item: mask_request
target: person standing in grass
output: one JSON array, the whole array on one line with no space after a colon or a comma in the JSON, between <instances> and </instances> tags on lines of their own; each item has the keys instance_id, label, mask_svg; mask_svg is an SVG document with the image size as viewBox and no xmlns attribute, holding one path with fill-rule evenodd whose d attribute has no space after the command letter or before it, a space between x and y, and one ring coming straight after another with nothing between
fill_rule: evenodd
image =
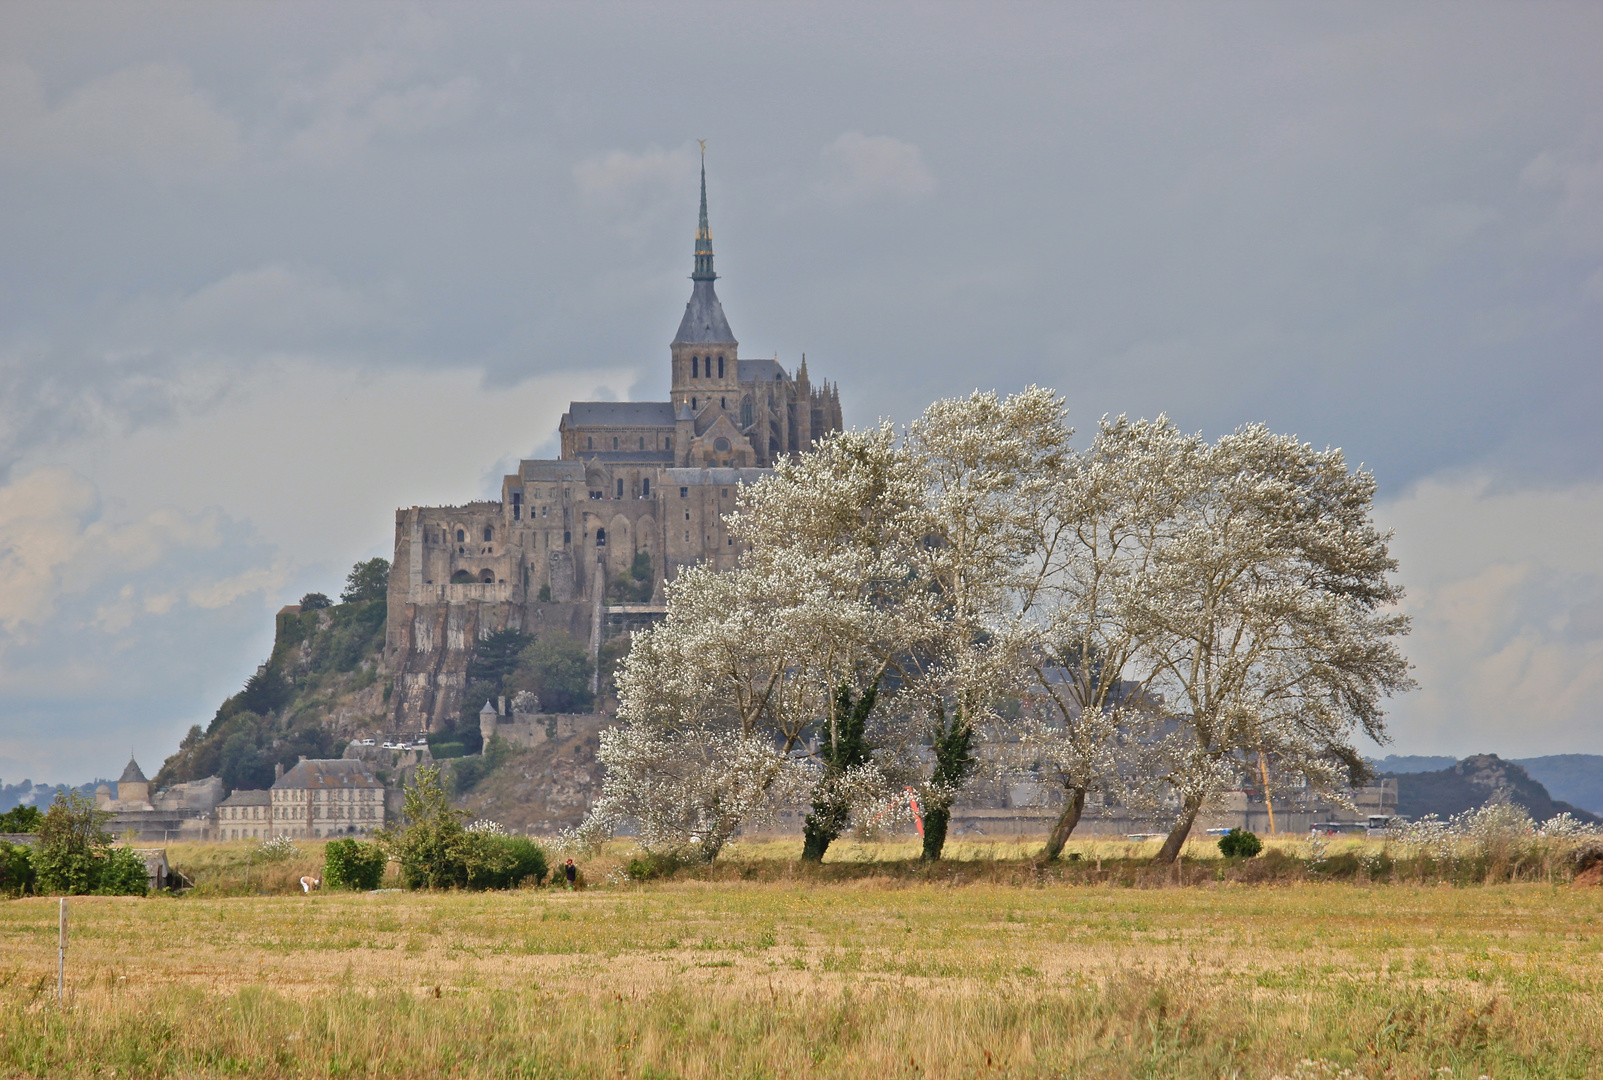
<instances>
[{"instance_id":1,"label":"person standing in grass","mask_svg":"<svg viewBox=\"0 0 1603 1080\"><path fill-rule=\"evenodd\" d=\"M577 868L571 856L566 861L563 867L563 871L567 886L570 890L576 888L576 884L578 872Z\"/></svg>"}]
</instances>

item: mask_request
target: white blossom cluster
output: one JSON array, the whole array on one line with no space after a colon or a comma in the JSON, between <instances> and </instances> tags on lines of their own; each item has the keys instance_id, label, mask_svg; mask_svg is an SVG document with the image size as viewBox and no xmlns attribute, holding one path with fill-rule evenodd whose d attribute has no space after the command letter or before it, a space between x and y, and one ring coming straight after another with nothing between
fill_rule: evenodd
<instances>
[{"instance_id":1,"label":"white blossom cluster","mask_svg":"<svg viewBox=\"0 0 1603 1080\"><path fill-rule=\"evenodd\" d=\"M944 811L973 774L1034 775L1062 788L1066 806L1051 843L1060 849L1091 796L1173 821L1167 852L1176 852L1198 814L1236 784L1245 759L1272 759L1277 775L1338 796L1360 763L1353 735L1385 739L1383 699L1412 685L1394 639L1406 632L1385 535L1371 521L1374 478L1348 469L1339 450L1321 451L1253 424L1210 444L1166 421L1102 420L1087 450L1074 450L1061 398L1035 387L1007 397L987 392L935 403L903 432L890 424L838 434L742 491L729 526L745 547L733 571L688 567L669 584L667 620L637 637L618 677L622 726L604 740L605 794L581 832L591 842L635 821L645 847L695 851L706 859L785 800L848 806L854 827L873 827L905 811L909 786L926 814ZM847 770L822 767L839 740L836 695L855 698L878 689L867 734L870 761Z\"/></svg>"},{"instance_id":2,"label":"white blossom cluster","mask_svg":"<svg viewBox=\"0 0 1603 1080\"><path fill-rule=\"evenodd\" d=\"M507 835L505 828L498 822L487 819L477 819L465 825L465 831L493 836L503 836Z\"/></svg>"},{"instance_id":3,"label":"white blossom cluster","mask_svg":"<svg viewBox=\"0 0 1603 1080\"><path fill-rule=\"evenodd\" d=\"M270 838L262 842L256 849L256 858L265 862L274 862L281 861L300 855L300 850L293 842L292 838L286 835L278 835Z\"/></svg>"},{"instance_id":4,"label":"white blossom cluster","mask_svg":"<svg viewBox=\"0 0 1603 1080\"><path fill-rule=\"evenodd\" d=\"M1411 855L1427 857L1438 862L1448 862L1467 857L1513 857L1536 844L1566 850L1603 837L1603 831L1564 812L1537 824L1521 806L1500 799L1495 799L1484 806L1455 815L1445 821L1433 814L1389 829L1386 837Z\"/></svg>"}]
</instances>

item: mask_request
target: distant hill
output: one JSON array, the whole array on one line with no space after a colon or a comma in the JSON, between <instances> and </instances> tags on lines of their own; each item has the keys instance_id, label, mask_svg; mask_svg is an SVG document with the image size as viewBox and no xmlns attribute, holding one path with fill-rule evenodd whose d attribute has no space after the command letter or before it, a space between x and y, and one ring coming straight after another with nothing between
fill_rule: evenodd
<instances>
[{"instance_id":1,"label":"distant hill","mask_svg":"<svg viewBox=\"0 0 1603 1080\"><path fill-rule=\"evenodd\" d=\"M1546 787L1553 797L1575 805L1596 814L1603 814L1603 755L1587 754L1564 754L1516 760L1515 764L1522 766L1532 778Z\"/></svg>"},{"instance_id":2,"label":"distant hill","mask_svg":"<svg viewBox=\"0 0 1603 1080\"><path fill-rule=\"evenodd\" d=\"M1449 768L1456 764L1458 759L1450 756L1400 755L1389 755L1383 759L1370 761L1376 772L1390 774L1416 773L1438 771Z\"/></svg>"},{"instance_id":3,"label":"distant hill","mask_svg":"<svg viewBox=\"0 0 1603 1080\"><path fill-rule=\"evenodd\" d=\"M1523 806L1537 822L1567 811L1586 821L1599 822L1603 820L1565 801L1555 800L1543 785L1531 777L1521 765L1490 755L1476 755L1464 759L1444 769L1421 772L1383 772L1397 779L1399 792L1398 814L1417 819L1432 813L1444 818L1481 806L1501 792L1511 801Z\"/></svg>"}]
</instances>

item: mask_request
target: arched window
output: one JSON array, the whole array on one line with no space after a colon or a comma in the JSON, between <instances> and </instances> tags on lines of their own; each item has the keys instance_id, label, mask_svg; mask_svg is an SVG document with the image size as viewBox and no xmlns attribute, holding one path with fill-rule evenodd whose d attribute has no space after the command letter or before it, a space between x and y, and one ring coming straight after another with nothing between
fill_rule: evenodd
<instances>
[{"instance_id":1,"label":"arched window","mask_svg":"<svg viewBox=\"0 0 1603 1080\"><path fill-rule=\"evenodd\" d=\"M465 530L459 528L456 532L456 539L458 543L465 542Z\"/></svg>"},{"instance_id":2,"label":"arched window","mask_svg":"<svg viewBox=\"0 0 1603 1080\"><path fill-rule=\"evenodd\" d=\"M692 377L695 378L699 377L699 357L692 357Z\"/></svg>"},{"instance_id":3,"label":"arched window","mask_svg":"<svg viewBox=\"0 0 1603 1080\"><path fill-rule=\"evenodd\" d=\"M741 427L746 428L751 427L754 422L754 404L752 398L748 395L743 399L741 407Z\"/></svg>"},{"instance_id":4,"label":"arched window","mask_svg":"<svg viewBox=\"0 0 1603 1080\"><path fill-rule=\"evenodd\" d=\"M595 537L595 545L598 547L606 546L606 532L604 528L598 528Z\"/></svg>"},{"instance_id":5,"label":"arched window","mask_svg":"<svg viewBox=\"0 0 1603 1080\"><path fill-rule=\"evenodd\" d=\"M645 440L643 436L640 436L638 442L639 443L638 447L641 451L644 449Z\"/></svg>"},{"instance_id":6,"label":"arched window","mask_svg":"<svg viewBox=\"0 0 1603 1080\"><path fill-rule=\"evenodd\" d=\"M587 449L593 449L593 437L587 437Z\"/></svg>"},{"instance_id":7,"label":"arched window","mask_svg":"<svg viewBox=\"0 0 1603 1080\"><path fill-rule=\"evenodd\" d=\"M495 579L493 570L488 568L481 571L480 580L482 583L489 584L494 583Z\"/></svg>"},{"instance_id":8,"label":"arched window","mask_svg":"<svg viewBox=\"0 0 1603 1080\"><path fill-rule=\"evenodd\" d=\"M691 404L692 411L698 411L699 409L698 399L693 397Z\"/></svg>"},{"instance_id":9,"label":"arched window","mask_svg":"<svg viewBox=\"0 0 1603 1080\"><path fill-rule=\"evenodd\" d=\"M725 371L725 358L721 354L718 358L718 377L723 379Z\"/></svg>"},{"instance_id":10,"label":"arched window","mask_svg":"<svg viewBox=\"0 0 1603 1080\"><path fill-rule=\"evenodd\" d=\"M615 450L619 449L619 438L615 436L613 439L613 449Z\"/></svg>"},{"instance_id":11,"label":"arched window","mask_svg":"<svg viewBox=\"0 0 1603 1080\"><path fill-rule=\"evenodd\" d=\"M730 450L730 443L728 439L723 437L718 437L714 443L714 449L718 452L726 452Z\"/></svg>"},{"instance_id":12,"label":"arched window","mask_svg":"<svg viewBox=\"0 0 1603 1080\"><path fill-rule=\"evenodd\" d=\"M483 540L487 543L493 539L493 529L489 526L485 526L483 533Z\"/></svg>"}]
</instances>

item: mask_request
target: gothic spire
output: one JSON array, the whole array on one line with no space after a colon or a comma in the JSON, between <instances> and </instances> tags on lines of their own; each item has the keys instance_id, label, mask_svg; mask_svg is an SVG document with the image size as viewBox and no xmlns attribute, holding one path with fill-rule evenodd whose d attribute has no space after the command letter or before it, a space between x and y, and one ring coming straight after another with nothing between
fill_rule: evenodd
<instances>
[{"instance_id":1,"label":"gothic spire","mask_svg":"<svg viewBox=\"0 0 1603 1080\"><path fill-rule=\"evenodd\" d=\"M713 269L713 251L708 216L705 171L705 147L702 143L700 216L696 234L694 271L692 275L693 280L713 280L717 277Z\"/></svg>"}]
</instances>

